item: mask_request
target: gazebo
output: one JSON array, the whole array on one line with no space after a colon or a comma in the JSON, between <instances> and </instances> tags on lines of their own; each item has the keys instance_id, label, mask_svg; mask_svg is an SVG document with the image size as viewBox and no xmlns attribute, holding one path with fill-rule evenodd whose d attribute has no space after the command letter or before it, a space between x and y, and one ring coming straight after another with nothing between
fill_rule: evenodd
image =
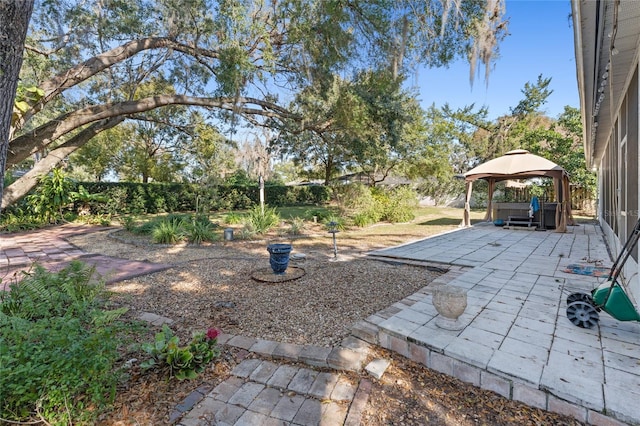
<instances>
[{"instance_id":1,"label":"gazebo","mask_svg":"<svg viewBox=\"0 0 640 426\"><path fill-rule=\"evenodd\" d=\"M463 174L466 184L466 193L463 226L470 226L470 202L473 182L478 179L485 179L488 183L488 202L485 220L492 221L492 199L496 182L512 179L523 179L535 177L548 177L553 178L557 204L555 218L556 232L566 232L568 224L572 224L569 177L566 171L558 165L542 157L532 154L525 150L519 149L508 152L504 155L482 164Z\"/></svg>"}]
</instances>

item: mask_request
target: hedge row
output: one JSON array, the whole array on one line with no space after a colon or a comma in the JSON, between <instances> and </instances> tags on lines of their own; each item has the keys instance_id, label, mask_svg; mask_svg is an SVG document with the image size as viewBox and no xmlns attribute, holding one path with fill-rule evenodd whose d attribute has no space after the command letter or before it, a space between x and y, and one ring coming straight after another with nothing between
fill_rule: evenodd
<instances>
[{"instance_id":1,"label":"hedge row","mask_svg":"<svg viewBox=\"0 0 640 426\"><path fill-rule=\"evenodd\" d=\"M238 185L222 185L210 187L205 187L193 184L180 184L113 182L79 182L91 194L99 193L107 198L106 203L92 203L92 212L98 214L129 214L158 213L184 211L209 211L243 209L249 208L259 203L259 189L257 185L252 186ZM323 186L300 186L266 185L265 190L265 203L271 206L298 205L322 205L330 200L330 188Z\"/></svg>"}]
</instances>

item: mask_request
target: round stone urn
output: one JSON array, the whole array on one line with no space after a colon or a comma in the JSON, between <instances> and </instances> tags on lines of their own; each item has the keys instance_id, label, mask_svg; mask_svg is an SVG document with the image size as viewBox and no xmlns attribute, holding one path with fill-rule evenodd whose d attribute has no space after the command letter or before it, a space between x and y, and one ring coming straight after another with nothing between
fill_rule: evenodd
<instances>
[{"instance_id":1,"label":"round stone urn","mask_svg":"<svg viewBox=\"0 0 640 426\"><path fill-rule=\"evenodd\" d=\"M442 285L434 291L433 298L433 304L437 311L440 315L436 319L436 325L447 330L461 330L465 325L458 319L464 312L467 306L467 294L465 289L459 287L447 285Z\"/></svg>"},{"instance_id":2,"label":"round stone urn","mask_svg":"<svg viewBox=\"0 0 640 426\"><path fill-rule=\"evenodd\" d=\"M287 244L278 243L274 244L268 244L267 249L270 254L270 265L275 275L283 275L287 269L289 261L290 253L292 250L292 244Z\"/></svg>"}]
</instances>

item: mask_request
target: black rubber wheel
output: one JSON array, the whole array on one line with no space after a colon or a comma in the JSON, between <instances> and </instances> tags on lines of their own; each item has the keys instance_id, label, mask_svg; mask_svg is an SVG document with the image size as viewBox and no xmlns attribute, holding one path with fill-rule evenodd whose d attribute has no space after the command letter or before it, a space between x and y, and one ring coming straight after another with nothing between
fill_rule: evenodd
<instances>
[{"instance_id":1,"label":"black rubber wheel","mask_svg":"<svg viewBox=\"0 0 640 426\"><path fill-rule=\"evenodd\" d=\"M588 302L580 301L575 301L567 306L566 313L569 320L576 326L589 329L594 327L599 322L599 315L594 306Z\"/></svg>"},{"instance_id":2,"label":"black rubber wheel","mask_svg":"<svg viewBox=\"0 0 640 426\"><path fill-rule=\"evenodd\" d=\"M594 303L591 295L587 293L579 292L575 292L577 293L573 293L568 296L566 301L567 305L569 305L574 302L579 301L585 302L594 305Z\"/></svg>"}]
</instances>

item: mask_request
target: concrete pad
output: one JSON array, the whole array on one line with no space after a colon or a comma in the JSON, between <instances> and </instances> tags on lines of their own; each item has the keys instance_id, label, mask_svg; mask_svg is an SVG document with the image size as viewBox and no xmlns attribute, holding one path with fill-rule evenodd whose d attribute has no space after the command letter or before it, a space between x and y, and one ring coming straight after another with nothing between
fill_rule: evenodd
<instances>
[{"instance_id":1,"label":"concrete pad","mask_svg":"<svg viewBox=\"0 0 640 426\"><path fill-rule=\"evenodd\" d=\"M470 228L403 245L396 259L401 261L403 256L424 262L446 259L449 264L471 264L475 267L447 278L447 273L438 280L467 289L468 307L464 314L467 327L458 334L439 329L431 321L411 330L402 321L390 320L377 323L383 346L391 348L391 335L398 341L408 340L411 358L420 358L432 368L450 375L461 374L471 383L477 382L477 375L472 368L480 368L480 386L494 389L502 395L542 408L568 414L582 421L598 417L597 424L617 424L618 420L603 416L596 410L611 397L614 415L628 420L624 411L631 403L622 402L613 390L604 393L604 383L623 383L633 388L640 387L640 374L635 374L634 366L640 365L640 344L636 341L640 331L640 324L620 322L601 312L599 327L591 329L576 328L566 317L566 296L575 291L588 292L598 284L593 278L562 272L567 265L601 256L604 264L611 264L600 228L592 225L571 226L568 233L540 232L524 233L477 225ZM410 299L414 306L427 306L431 301L416 296ZM410 313L396 312L393 317L408 320L416 318L423 322L425 317L412 317ZM572 373L589 379L564 378ZM470 370L466 372L454 367L469 366ZM396 248L388 248L385 253L393 255ZM633 422L640 424L640 411ZM588 390L601 389L593 395Z\"/></svg>"}]
</instances>

